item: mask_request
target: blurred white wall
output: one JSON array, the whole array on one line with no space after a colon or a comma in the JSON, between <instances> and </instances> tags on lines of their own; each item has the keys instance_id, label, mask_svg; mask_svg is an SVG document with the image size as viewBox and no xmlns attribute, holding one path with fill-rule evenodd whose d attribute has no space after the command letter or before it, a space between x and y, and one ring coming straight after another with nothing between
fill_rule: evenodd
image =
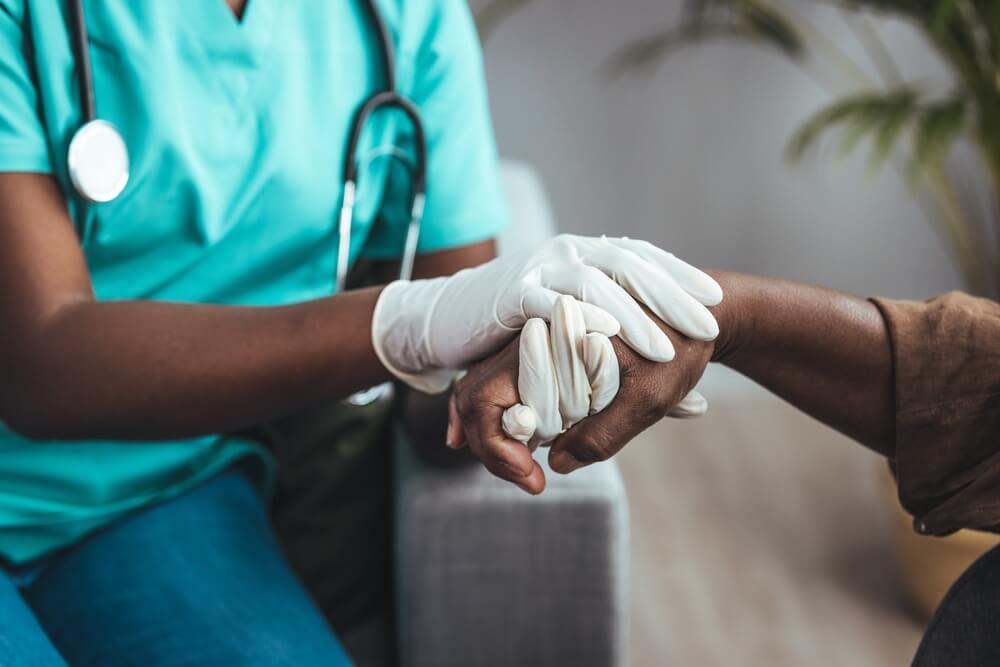
<instances>
[{"instance_id":1,"label":"blurred white wall","mask_svg":"<svg viewBox=\"0 0 1000 667\"><path fill-rule=\"evenodd\" d=\"M606 233L646 238L697 264L799 279L865 294L877 293L899 297L920 297L960 286L960 277L939 236L902 181L891 169L874 176L868 171L866 150L846 160L815 160L795 169L783 163L784 144L795 126L831 97L816 79L777 54L744 46L710 44L683 51L650 74L637 73L611 81L604 68L607 58L621 45L676 17L682 0L536 0L504 23L484 46L495 125L502 155L531 162L540 171L562 230L591 234ZM880 29L907 74L946 86L943 70L907 25L880 22ZM810 7L808 16L850 54L862 54L852 32L835 11Z\"/></svg>"}]
</instances>

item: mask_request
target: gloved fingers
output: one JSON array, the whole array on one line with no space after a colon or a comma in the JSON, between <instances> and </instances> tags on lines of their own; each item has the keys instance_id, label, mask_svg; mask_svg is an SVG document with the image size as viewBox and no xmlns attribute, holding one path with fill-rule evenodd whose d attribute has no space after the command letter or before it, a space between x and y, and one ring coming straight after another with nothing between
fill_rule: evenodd
<instances>
[{"instance_id":1,"label":"gloved fingers","mask_svg":"<svg viewBox=\"0 0 1000 667\"><path fill-rule=\"evenodd\" d=\"M534 435L529 444L534 445L552 440L562 432L562 417L560 413L558 384L550 344L549 330L545 322L538 318L531 318L522 329L519 347L518 392L521 403L531 408L534 412L536 419Z\"/></svg>"},{"instance_id":2,"label":"gloved fingers","mask_svg":"<svg viewBox=\"0 0 1000 667\"><path fill-rule=\"evenodd\" d=\"M675 353L674 348L668 337L629 294L626 290L598 268L588 265L580 265L578 269L552 272L545 275L546 284L555 291L576 297L579 301L597 306L607 312L621 324L620 336L625 343L639 354L652 361L663 362L673 360Z\"/></svg>"},{"instance_id":3,"label":"gloved fingers","mask_svg":"<svg viewBox=\"0 0 1000 667\"><path fill-rule=\"evenodd\" d=\"M521 306L526 319L539 318L546 321L550 321L560 292L538 285L531 285L526 288L522 296ZM619 321L603 308L590 303L581 302L580 306L587 331L601 333L607 336L617 336L621 328Z\"/></svg>"},{"instance_id":4,"label":"gloved fingers","mask_svg":"<svg viewBox=\"0 0 1000 667\"><path fill-rule=\"evenodd\" d=\"M667 417L682 419L699 417L704 415L708 409L708 403L706 398L696 390L691 390L685 397L667 412Z\"/></svg>"},{"instance_id":5,"label":"gloved fingers","mask_svg":"<svg viewBox=\"0 0 1000 667\"><path fill-rule=\"evenodd\" d=\"M590 385L583 359L583 344L586 334L583 316L577 300L570 296L561 295L557 300L550 328L550 345L558 392L558 403L563 429L567 429L588 415L590 407Z\"/></svg>"},{"instance_id":6,"label":"gloved fingers","mask_svg":"<svg viewBox=\"0 0 1000 667\"><path fill-rule=\"evenodd\" d=\"M646 305L657 317L688 337L700 340L713 340L718 334L718 324L709 310L684 290L669 272L657 264L648 261L631 251L609 242L596 249L585 258L586 263L594 266L615 280L637 301Z\"/></svg>"},{"instance_id":7,"label":"gloved fingers","mask_svg":"<svg viewBox=\"0 0 1000 667\"><path fill-rule=\"evenodd\" d=\"M592 415L605 409L613 400L617 394L620 386L620 370L617 357L610 340L605 336L594 333L588 333L585 338L583 344L583 356L591 392L589 414Z\"/></svg>"},{"instance_id":8,"label":"gloved fingers","mask_svg":"<svg viewBox=\"0 0 1000 667\"><path fill-rule=\"evenodd\" d=\"M623 237L621 238L607 238L609 243L632 252L649 262L660 267L673 277L682 289L702 304L708 306L718 305L723 299L723 292L719 283L706 273L653 244L646 241Z\"/></svg>"},{"instance_id":9,"label":"gloved fingers","mask_svg":"<svg viewBox=\"0 0 1000 667\"><path fill-rule=\"evenodd\" d=\"M618 360L608 336L584 332L582 311L579 302L569 296L564 295L557 298L550 329L539 317L529 320L522 331L519 347L518 389L521 403L505 410L501 418L503 432L513 439L533 445L550 442L585 417L602 410L612 402L618 391L620 381Z\"/></svg>"},{"instance_id":10,"label":"gloved fingers","mask_svg":"<svg viewBox=\"0 0 1000 667\"><path fill-rule=\"evenodd\" d=\"M517 404L505 410L502 416L502 427L505 434L514 439L527 445L534 435L537 428L537 416L533 409L523 404Z\"/></svg>"}]
</instances>

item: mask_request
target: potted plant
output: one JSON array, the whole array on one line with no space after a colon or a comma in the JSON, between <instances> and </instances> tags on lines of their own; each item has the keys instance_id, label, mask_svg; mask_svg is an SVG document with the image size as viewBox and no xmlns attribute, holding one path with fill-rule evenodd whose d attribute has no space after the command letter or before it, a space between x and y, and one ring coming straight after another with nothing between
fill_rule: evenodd
<instances>
[{"instance_id":1,"label":"potted plant","mask_svg":"<svg viewBox=\"0 0 1000 667\"><path fill-rule=\"evenodd\" d=\"M681 47L727 38L774 49L809 69L821 58L847 72L856 83L853 92L838 97L812 115L793 134L785 151L790 162L796 163L824 138L834 139L843 155L867 139L871 145L871 165L876 168L888 163L900 170L921 202L930 205L930 217L942 233L970 291L995 298L1000 292L1000 254L996 239L1000 238L1000 2L993 0L859 0L828 3L851 12L850 25L879 77L873 81L834 40L808 21L800 2L775 0L688 0L680 19L625 46L610 62L614 72L657 64ZM917 536L912 530L910 517L896 504L895 519L903 581L912 599L929 616L953 581L976 558L999 541L996 535L963 530L946 539ZM871 19L881 14L907 20L921 32L953 76L942 91L934 92L925 84L906 81ZM974 147L983 168L994 207L986 219L960 198L949 162L959 141ZM895 488L890 478L887 488Z\"/></svg>"}]
</instances>

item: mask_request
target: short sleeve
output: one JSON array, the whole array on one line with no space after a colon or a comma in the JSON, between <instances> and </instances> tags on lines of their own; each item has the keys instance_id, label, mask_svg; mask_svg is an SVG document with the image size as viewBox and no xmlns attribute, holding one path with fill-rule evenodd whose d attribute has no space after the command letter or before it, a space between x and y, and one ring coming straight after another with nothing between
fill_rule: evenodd
<instances>
[{"instance_id":1,"label":"short sleeve","mask_svg":"<svg viewBox=\"0 0 1000 667\"><path fill-rule=\"evenodd\" d=\"M44 129L40 118L38 93L30 71L31 56L23 5L17 0L0 0L0 101L0 172L51 172L51 164Z\"/></svg>"},{"instance_id":2,"label":"short sleeve","mask_svg":"<svg viewBox=\"0 0 1000 667\"><path fill-rule=\"evenodd\" d=\"M481 52L477 35L467 3L463 0L440 0L426 5L432 8L426 18L414 58L409 96L419 109L427 143L427 192L418 250L424 252L465 245L495 237L507 224L507 214L489 108ZM401 255L409 212L409 172L402 168L393 168L389 172L378 224L366 244L364 254L374 259Z\"/></svg>"}]
</instances>

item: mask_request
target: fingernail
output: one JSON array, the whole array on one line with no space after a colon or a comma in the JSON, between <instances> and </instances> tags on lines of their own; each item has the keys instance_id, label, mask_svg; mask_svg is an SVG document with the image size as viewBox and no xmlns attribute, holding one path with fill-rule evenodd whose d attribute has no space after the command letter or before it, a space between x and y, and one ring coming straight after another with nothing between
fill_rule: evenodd
<instances>
[{"instance_id":1,"label":"fingernail","mask_svg":"<svg viewBox=\"0 0 1000 667\"><path fill-rule=\"evenodd\" d=\"M705 285L704 292L702 297L704 305L713 306L720 304L724 298L724 294L721 286L713 279L709 277L709 283Z\"/></svg>"},{"instance_id":2,"label":"fingernail","mask_svg":"<svg viewBox=\"0 0 1000 667\"><path fill-rule=\"evenodd\" d=\"M675 356L675 350L668 337L664 333L657 331L651 342L652 353L650 360L657 362L668 362L673 360Z\"/></svg>"},{"instance_id":3,"label":"fingernail","mask_svg":"<svg viewBox=\"0 0 1000 667\"><path fill-rule=\"evenodd\" d=\"M708 341L713 340L718 337L719 331L719 327L717 322L713 316L706 309L705 314L696 325L699 330L699 339Z\"/></svg>"},{"instance_id":4,"label":"fingernail","mask_svg":"<svg viewBox=\"0 0 1000 667\"><path fill-rule=\"evenodd\" d=\"M550 467L555 471L564 474L570 473L586 465L580 461L567 451L560 451L553 454L550 458Z\"/></svg>"},{"instance_id":5,"label":"fingernail","mask_svg":"<svg viewBox=\"0 0 1000 667\"><path fill-rule=\"evenodd\" d=\"M711 340L715 340L718 336L720 332L720 329L717 321L713 318L708 330L709 338Z\"/></svg>"},{"instance_id":6,"label":"fingernail","mask_svg":"<svg viewBox=\"0 0 1000 667\"><path fill-rule=\"evenodd\" d=\"M520 489L529 495L533 496L537 495L535 492L526 486L519 483L515 482L515 485Z\"/></svg>"},{"instance_id":7,"label":"fingernail","mask_svg":"<svg viewBox=\"0 0 1000 667\"><path fill-rule=\"evenodd\" d=\"M455 432L454 420L449 416L446 434L445 443L448 448L455 449L457 440Z\"/></svg>"}]
</instances>

